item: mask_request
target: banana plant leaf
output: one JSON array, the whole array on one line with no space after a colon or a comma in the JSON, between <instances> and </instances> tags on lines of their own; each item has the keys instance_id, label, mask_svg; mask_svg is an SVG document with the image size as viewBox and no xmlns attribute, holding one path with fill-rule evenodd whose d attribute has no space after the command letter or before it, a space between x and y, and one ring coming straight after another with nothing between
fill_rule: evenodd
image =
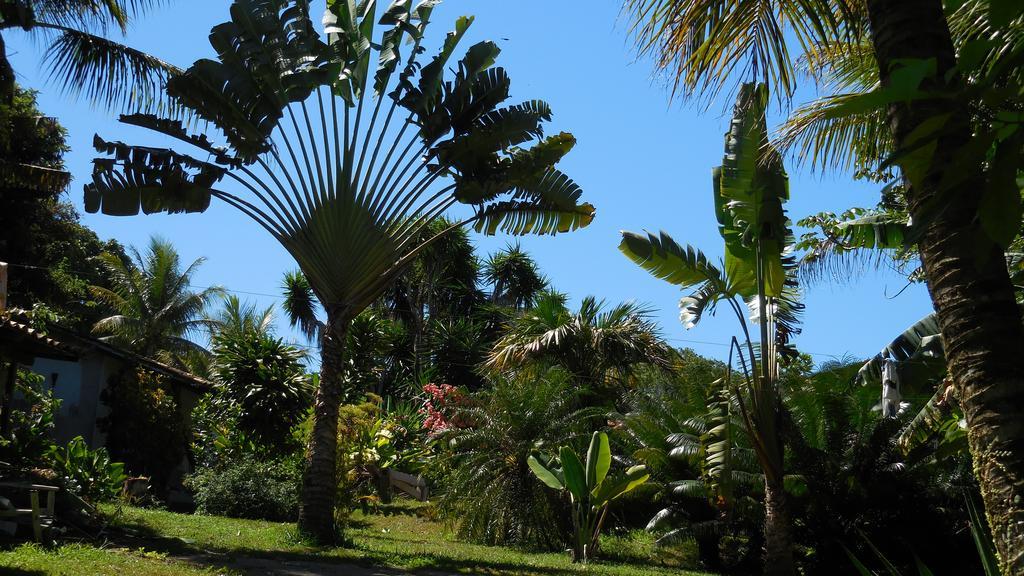
<instances>
[{"instance_id":1,"label":"banana plant leaf","mask_svg":"<svg viewBox=\"0 0 1024 576\"><path fill-rule=\"evenodd\" d=\"M738 294L749 297L758 294L757 275L758 262L764 269L764 294L770 298L782 295L787 276L783 260L788 245L792 243L792 234L783 206L789 197L789 185L780 154L769 146L765 114L768 96L765 85L746 84L741 87L730 129L726 136L725 153L722 165L713 171L715 208L721 234L725 241L725 271Z\"/></svg>"}]
</instances>

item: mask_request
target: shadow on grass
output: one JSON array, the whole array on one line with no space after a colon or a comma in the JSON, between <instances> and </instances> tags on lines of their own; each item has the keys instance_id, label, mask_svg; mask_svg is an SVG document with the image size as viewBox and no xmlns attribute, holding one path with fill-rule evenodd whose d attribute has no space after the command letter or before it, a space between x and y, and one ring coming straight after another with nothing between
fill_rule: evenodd
<instances>
[{"instance_id":1,"label":"shadow on grass","mask_svg":"<svg viewBox=\"0 0 1024 576\"><path fill-rule=\"evenodd\" d=\"M7 576L46 576L46 572L38 570L31 570L16 568L0 567L0 574Z\"/></svg>"},{"instance_id":2,"label":"shadow on grass","mask_svg":"<svg viewBox=\"0 0 1024 576\"><path fill-rule=\"evenodd\" d=\"M491 576L512 576L526 573L550 576L572 576L579 572L566 568L535 566L527 567L517 563L484 559L460 559L429 552L412 553L395 550L382 551L357 541L340 548L318 548L310 546L308 550L280 550L272 551L242 547L203 546L180 538L166 537L144 523L124 521L111 528L110 539L116 545L162 553L174 558L198 565L216 568L236 568L252 560L280 563L279 569L298 564L325 574L350 574L353 567L365 568L368 574L399 574L418 573L441 574L485 574ZM359 535L362 540L377 540L392 545L412 544L424 541L391 536L364 535ZM360 556L355 558L332 555L332 551L349 550ZM260 567L259 573L265 573L266 567ZM393 566L410 566L409 570Z\"/></svg>"}]
</instances>

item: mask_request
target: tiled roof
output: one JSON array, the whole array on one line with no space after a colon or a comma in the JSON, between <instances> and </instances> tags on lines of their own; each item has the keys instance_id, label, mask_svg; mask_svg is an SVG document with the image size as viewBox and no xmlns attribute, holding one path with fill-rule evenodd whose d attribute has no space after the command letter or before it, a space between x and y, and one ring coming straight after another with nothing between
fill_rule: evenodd
<instances>
[{"instance_id":1,"label":"tiled roof","mask_svg":"<svg viewBox=\"0 0 1024 576\"><path fill-rule=\"evenodd\" d=\"M27 320L16 314L6 313L0 315L0 352L6 352L13 355L19 360L23 357L43 357L67 360L77 359L79 355L78 351L71 350L63 344L30 325Z\"/></svg>"},{"instance_id":2,"label":"tiled roof","mask_svg":"<svg viewBox=\"0 0 1024 576\"><path fill-rule=\"evenodd\" d=\"M25 357L41 357L73 361L90 352L96 352L119 359L129 364L141 367L166 377L172 381L190 388L198 392L204 392L212 389L212 383L190 373L142 356L90 336L79 334L58 325L49 326L49 332L45 333L31 326L22 312L17 310L11 310L0 315L0 353L9 348L20 360Z\"/></svg>"}]
</instances>

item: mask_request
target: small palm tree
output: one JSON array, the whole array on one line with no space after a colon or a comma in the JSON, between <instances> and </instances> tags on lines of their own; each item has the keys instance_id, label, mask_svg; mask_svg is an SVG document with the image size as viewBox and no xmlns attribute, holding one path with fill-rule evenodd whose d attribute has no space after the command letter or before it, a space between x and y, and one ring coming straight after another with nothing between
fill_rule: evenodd
<instances>
[{"instance_id":1,"label":"small palm tree","mask_svg":"<svg viewBox=\"0 0 1024 576\"><path fill-rule=\"evenodd\" d=\"M216 314L207 317L214 332L213 336L222 335L233 335L253 334L269 336L273 334L273 323L275 316L274 305L270 306L261 310L254 303L244 302L236 295L230 294L224 296L222 307Z\"/></svg>"},{"instance_id":2,"label":"small palm tree","mask_svg":"<svg viewBox=\"0 0 1024 576\"><path fill-rule=\"evenodd\" d=\"M506 70L493 66L500 50L493 42L478 42L456 63L452 59L473 18L460 17L433 59L422 65L424 33L435 2L399 0L378 15L376 1L327 0L323 35L314 26L309 0L235 0L230 21L215 27L210 36L218 60L201 59L166 83L173 110L183 109L219 130L208 134L192 134L182 117L164 118L137 113L121 120L171 137L201 152L197 155L96 139L97 149L114 157L97 161L92 183L85 188L86 211L117 215L159 212L202 212L215 199L241 211L274 237L295 258L309 289L290 300L289 313L312 331L318 326L317 307L325 313L319 334L322 364L299 519L301 530L324 542L336 539L334 508L337 490L337 419L345 389L344 372L348 325L412 265L420 253L454 228L471 225L484 234L556 234L589 225L595 209L580 201L582 189L554 166L573 146L576 139L565 133L544 138L543 124L551 119L550 107L538 99L502 108L511 93ZM424 240L424 232L457 203L469 206L473 214ZM227 147L213 142L223 134Z\"/></svg>"},{"instance_id":3,"label":"small palm tree","mask_svg":"<svg viewBox=\"0 0 1024 576\"><path fill-rule=\"evenodd\" d=\"M567 309L565 295L548 290L539 296L534 307L524 312L508 324L506 334L495 343L485 367L494 373L520 369L531 363L546 362L564 367L583 394L582 402L608 402L614 395L610 393L623 385L631 370L641 365L670 366L671 352L662 339L648 309L635 303L623 303L609 308L593 297L585 297L577 312Z\"/></svg>"},{"instance_id":4,"label":"small palm tree","mask_svg":"<svg viewBox=\"0 0 1024 576\"><path fill-rule=\"evenodd\" d=\"M493 287L491 298L497 304L523 309L532 305L536 297L548 286L548 282L540 272L536 263L530 255L517 243L489 256L483 265L483 277Z\"/></svg>"},{"instance_id":5,"label":"small palm tree","mask_svg":"<svg viewBox=\"0 0 1024 576\"><path fill-rule=\"evenodd\" d=\"M553 449L586 437L603 411L595 408L578 409L570 392L571 384L565 374L557 369L523 372L514 379L497 378L492 387L477 394L458 414L458 419L469 424L443 433L449 447L450 473L446 481L448 489L441 503L441 511L457 521L460 536L488 544L515 545L559 549L568 530L559 509L559 502L530 471L528 459L537 448Z\"/></svg>"},{"instance_id":6,"label":"small palm tree","mask_svg":"<svg viewBox=\"0 0 1024 576\"><path fill-rule=\"evenodd\" d=\"M124 34L132 20L158 5L163 4L163 0L5 0L0 7L0 98L7 103L13 98L15 87L15 74L4 49L4 35L16 31L28 34L34 39L48 42L46 58L51 78L58 81L66 91L85 96L95 103L111 108L124 108L143 105L148 106L161 98L163 83L181 70L157 58L107 38L106 33L112 26Z\"/></svg>"},{"instance_id":7,"label":"small palm tree","mask_svg":"<svg viewBox=\"0 0 1024 576\"><path fill-rule=\"evenodd\" d=\"M212 327L213 322L204 315L205 309L214 298L223 292L220 287L211 287L195 292L191 290L195 272L205 259L198 258L183 270L178 253L168 241L153 237L145 254L131 248L131 260L127 262L107 252L99 256L100 264L107 269L113 288L94 286L90 288L94 297L113 313L96 322L92 330L105 340L122 346L144 356L153 358L183 368L187 367L186 358L191 354L207 354L206 350L192 339Z\"/></svg>"}]
</instances>

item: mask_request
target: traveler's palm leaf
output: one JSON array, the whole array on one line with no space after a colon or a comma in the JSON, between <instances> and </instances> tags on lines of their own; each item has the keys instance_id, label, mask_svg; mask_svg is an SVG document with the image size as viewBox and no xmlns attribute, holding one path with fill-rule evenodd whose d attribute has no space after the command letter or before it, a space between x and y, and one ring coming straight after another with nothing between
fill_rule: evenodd
<instances>
[{"instance_id":1,"label":"traveler's palm leaf","mask_svg":"<svg viewBox=\"0 0 1024 576\"><path fill-rule=\"evenodd\" d=\"M594 208L580 202L581 188L552 166L575 142L567 133L544 139L542 125L552 117L548 104L537 100L500 108L508 97L509 79L503 68L491 68L500 50L488 41L470 47L449 79L445 72L472 18L460 18L439 54L421 69L415 62L432 2L411 9L408 2L393 2L379 21L386 27L380 45L371 42L376 25L374 2L330 1L324 20L326 42L313 25L306 1L251 0L232 4L230 21L215 27L210 37L218 58L200 60L168 83L167 91L177 104L216 127L228 146L213 145L214 136L188 134L181 122L144 115L125 116L124 121L163 133L206 153L198 154L96 141L97 148L114 158L96 161L95 177L86 190L86 210L115 214L204 211L214 197L236 207L270 231L295 258L320 301L354 316L403 270L415 253L425 226L458 203L472 206L471 225L483 233L548 234L570 231L590 223ZM380 50L377 70L368 69L376 46ZM410 55L401 56L405 36L412 40ZM536 148L516 148L538 140Z\"/></svg>"}]
</instances>

